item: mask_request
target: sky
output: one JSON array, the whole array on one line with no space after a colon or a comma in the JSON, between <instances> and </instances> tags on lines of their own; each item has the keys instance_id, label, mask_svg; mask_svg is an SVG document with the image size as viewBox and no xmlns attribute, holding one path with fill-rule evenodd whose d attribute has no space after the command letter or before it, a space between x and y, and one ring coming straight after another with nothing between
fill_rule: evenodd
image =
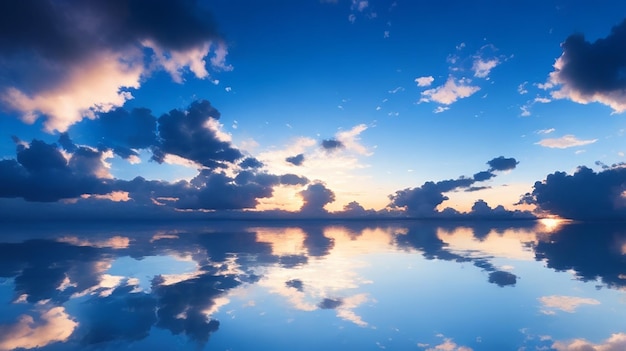
<instances>
[{"instance_id":1,"label":"sky","mask_svg":"<svg viewBox=\"0 0 626 351\"><path fill-rule=\"evenodd\" d=\"M465 217L469 218L553 216L577 219L626 219L626 75L626 4L622 1L440 1L310 0L296 1L54 0L13 0L0 3L0 205L3 219L34 218L201 218L213 216L346 216Z\"/></svg>"}]
</instances>

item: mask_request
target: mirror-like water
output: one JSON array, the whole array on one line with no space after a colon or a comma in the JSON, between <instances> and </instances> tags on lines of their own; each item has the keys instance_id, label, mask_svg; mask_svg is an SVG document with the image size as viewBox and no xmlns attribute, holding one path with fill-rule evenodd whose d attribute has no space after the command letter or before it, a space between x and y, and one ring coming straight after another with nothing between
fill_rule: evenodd
<instances>
[{"instance_id":1,"label":"mirror-like water","mask_svg":"<svg viewBox=\"0 0 626 351\"><path fill-rule=\"evenodd\" d=\"M0 242L0 350L24 349L61 350L95 349L242 350L559 350L626 350L626 228L622 225L537 222L533 221L469 223L451 222L355 222L329 222L168 224L163 226L104 224L86 226L50 225L46 229L7 224Z\"/></svg>"}]
</instances>

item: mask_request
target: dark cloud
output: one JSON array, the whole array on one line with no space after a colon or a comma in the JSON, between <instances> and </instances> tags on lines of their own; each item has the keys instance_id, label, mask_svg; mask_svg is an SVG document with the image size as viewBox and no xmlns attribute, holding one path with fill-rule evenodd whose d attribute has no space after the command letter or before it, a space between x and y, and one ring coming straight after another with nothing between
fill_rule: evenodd
<instances>
[{"instance_id":1,"label":"dark cloud","mask_svg":"<svg viewBox=\"0 0 626 351\"><path fill-rule=\"evenodd\" d=\"M102 161L102 152L82 147L78 148L67 161L56 145L34 140L28 146L21 143L17 145L17 159L0 160L0 197L21 197L29 201L56 201L60 199L76 198L83 194L106 194L111 192L112 188L109 180L98 176L106 171Z\"/></svg>"},{"instance_id":2,"label":"dark cloud","mask_svg":"<svg viewBox=\"0 0 626 351\"><path fill-rule=\"evenodd\" d=\"M605 219L622 220L626 219L626 198L625 194L626 188L626 167L620 167L607 169L597 173L586 167L579 167L575 173L570 175L564 172L556 172L547 176L545 180L535 183L531 194L526 194L520 202L534 204L544 211L565 218L594 220Z\"/></svg>"},{"instance_id":3,"label":"dark cloud","mask_svg":"<svg viewBox=\"0 0 626 351\"><path fill-rule=\"evenodd\" d=\"M96 145L100 148L111 149L116 154L123 158L127 159L131 156L139 156L136 150L147 149L157 145L157 118L153 116L150 110L146 108L135 108L130 111L123 108L118 108L109 112L96 114L98 118L91 120L85 120L73 126L71 132L80 135L89 144Z\"/></svg>"},{"instance_id":4,"label":"dark cloud","mask_svg":"<svg viewBox=\"0 0 626 351\"><path fill-rule=\"evenodd\" d=\"M555 71L551 73L549 81L551 85L560 85L560 89L551 93L556 98L568 98L579 103L598 102L611 106L617 112L623 112L626 108L626 78L623 73L626 68L626 20L614 27L606 38L601 38L592 43L586 40L583 34L579 33L569 36L561 45L563 52L555 65Z\"/></svg>"},{"instance_id":5,"label":"dark cloud","mask_svg":"<svg viewBox=\"0 0 626 351\"><path fill-rule=\"evenodd\" d=\"M328 151L333 151L344 147L344 144L340 141L336 139L324 139L321 144L322 148Z\"/></svg>"},{"instance_id":6,"label":"dark cloud","mask_svg":"<svg viewBox=\"0 0 626 351\"><path fill-rule=\"evenodd\" d=\"M305 177L300 176L293 174L285 174L280 176L280 183L286 185L304 185L308 183L310 181Z\"/></svg>"},{"instance_id":7,"label":"dark cloud","mask_svg":"<svg viewBox=\"0 0 626 351\"><path fill-rule=\"evenodd\" d=\"M157 0L153 1L137 0L124 0L118 1L94 0L86 2L74 0L59 1L47 0L23 0L21 1L3 1L0 6L0 47L6 55L21 52L28 52L52 59L68 62L82 56L88 56L89 52L103 46L114 49L137 45L146 40L152 40L162 48L179 50L191 48L208 39L216 36L216 28L209 13L194 0Z\"/></svg>"},{"instance_id":8,"label":"dark cloud","mask_svg":"<svg viewBox=\"0 0 626 351\"><path fill-rule=\"evenodd\" d=\"M495 174L490 171L482 171L475 174L474 173L473 179L478 182L488 180L496 176Z\"/></svg>"},{"instance_id":9,"label":"dark cloud","mask_svg":"<svg viewBox=\"0 0 626 351\"><path fill-rule=\"evenodd\" d=\"M285 161L290 163L296 166L299 166L303 164L304 160L305 159L304 154L298 154L298 155L286 158Z\"/></svg>"},{"instance_id":10,"label":"dark cloud","mask_svg":"<svg viewBox=\"0 0 626 351\"><path fill-rule=\"evenodd\" d=\"M502 156L493 159L487 162L487 163L490 167L490 171L503 171L515 169L517 165L519 162L514 158L506 158ZM480 172L483 173L485 172Z\"/></svg>"},{"instance_id":11,"label":"dark cloud","mask_svg":"<svg viewBox=\"0 0 626 351\"><path fill-rule=\"evenodd\" d=\"M220 114L207 100L200 100L192 103L186 111L174 110L162 115L158 120L158 127L160 143L154 150L153 159L160 163L164 160L166 154L173 154L195 162L208 168L225 167L225 163L232 163L243 157L242 153L228 142L220 140L215 131L207 127L207 123L211 120L216 120L220 119Z\"/></svg>"},{"instance_id":12,"label":"dark cloud","mask_svg":"<svg viewBox=\"0 0 626 351\"><path fill-rule=\"evenodd\" d=\"M389 196L391 208L403 208L408 215L420 217L427 217L444 214L447 216L457 216L459 212L453 213L449 210L445 213L436 211L436 207L448 199L450 199L442 193L463 189L474 191L486 188L472 186L474 183L488 180L496 176L492 171L500 171L514 169L518 162L513 158L505 158L501 156L487 162L491 169L475 173L472 178L463 177L435 182L430 181L426 182L420 187L402 189Z\"/></svg>"},{"instance_id":13,"label":"dark cloud","mask_svg":"<svg viewBox=\"0 0 626 351\"><path fill-rule=\"evenodd\" d=\"M303 200L303 204L299 212L313 214L324 214L328 212L324 208L325 205L334 201L335 197L334 193L329 189L321 182L316 182L311 184L304 190L299 193Z\"/></svg>"},{"instance_id":14,"label":"dark cloud","mask_svg":"<svg viewBox=\"0 0 626 351\"><path fill-rule=\"evenodd\" d=\"M341 299L338 299L324 298L318 305L319 308L324 309L335 309L339 307L344 303Z\"/></svg>"},{"instance_id":15,"label":"dark cloud","mask_svg":"<svg viewBox=\"0 0 626 351\"><path fill-rule=\"evenodd\" d=\"M303 291L303 289L304 285L302 281L298 279L291 279L293 280L286 281L285 284L286 286L291 287L301 292Z\"/></svg>"},{"instance_id":16,"label":"dark cloud","mask_svg":"<svg viewBox=\"0 0 626 351\"><path fill-rule=\"evenodd\" d=\"M241 162L240 162L239 166L245 169L255 169L263 167L264 165L262 162L253 157L247 157Z\"/></svg>"},{"instance_id":17,"label":"dark cloud","mask_svg":"<svg viewBox=\"0 0 626 351\"><path fill-rule=\"evenodd\" d=\"M535 217L533 214L527 211L522 211L518 210L510 211L506 209L501 205L496 206L495 208L491 208L484 200L480 199L473 204L470 212L465 216L475 219L520 219L525 218L530 219Z\"/></svg>"}]
</instances>

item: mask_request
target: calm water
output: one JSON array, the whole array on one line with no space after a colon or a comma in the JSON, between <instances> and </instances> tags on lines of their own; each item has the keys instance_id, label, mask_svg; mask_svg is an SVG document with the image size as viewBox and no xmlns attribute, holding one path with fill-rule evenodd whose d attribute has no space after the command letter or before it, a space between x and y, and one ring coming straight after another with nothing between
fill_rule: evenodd
<instances>
[{"instance_id":1,"label":"calm water","mask_svg":"<svg viewBox=\"0 0 626 351\"><path fill-rule=\"evenodd\" d=\"M287 223L221 223L151 225L129 224L68 225L52 224L40 228L4 224L0 240L0 350L39 348L43 350L115 349L152 350L430 350L457 351L480 350L626 350L626 225L511 222L507 223L405 222Z\"/></svg>"}]
</instances>

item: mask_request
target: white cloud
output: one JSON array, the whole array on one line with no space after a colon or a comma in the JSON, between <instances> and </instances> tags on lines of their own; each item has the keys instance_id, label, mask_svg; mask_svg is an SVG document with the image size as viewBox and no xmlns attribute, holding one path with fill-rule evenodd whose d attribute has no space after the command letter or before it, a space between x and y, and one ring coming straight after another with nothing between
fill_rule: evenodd
<instances>
[{"instance_id":1,"label":"white cloud","mask_svg":"<svg viewBox=\"0 0 626 351\"><path fill-rule=\"evenodd\" d=\"M490 73L490 71L494 68L499 64L499 60L497 59L484 60L481 58L477 58L473 63L472 69L474 72L474 76L480 78L487 78Z\"/></svg>"},{"instance_id":2,"label":"white cloud","mask_svg":"<svg viewBox=\"0 0 626 351\"><path fill-rule=\"evenodd\" d=\"M419 77L415 79L415 83L416 82L418 87L425 87L429 86L433 83L434 79L432 76L422 76L424 77Z\"/></svg>"},{"instance_id":3,"label":"white cloud","mask_svg":"<svg viewBox=\"0 0 626 351\"><path fill-rule=\"evenodd\" d=\"M554 314L556 310L560 310L565 312L572 313L581 305L597 305L601 303L597 300L589 298L585 298L570 296L552 295L550 296L545 296L538 298L542 306L541 312L545 314Z\"/></svg>"},{"instance_id":4,"label":"white cloud","mask_svg":"<svg viewBox=\"0 0 626 351\"><path fill-rule=\"evenodd\" d=\"M540 134L549 134L555 131L555 128L550 128L546 129L539 130L535 133Z\"/></svg>"},{"instance_id":5,"label":"white cloud","mask_svg":"<svg viewBox=\"0 0 626 351\"><path fill-rule=\"evenodd\" d=\"M527 117L531 115L530 108L530 106L528 105L524 105L520 107L520 110L523 111L519 114L523 117Z\"/></svg>"},{"instance_id":6,"label":"white cloud","mask_svg":"<svg viewBox=\"0 0 626 351\"><path fill-rule=\"evenodd\" d=\"M626 350L626 333L617 333L612 335L601 344L595 344L583 339L575 339L571 341L557 341L551 346L558 351L621 351Z\"/></svg>"},{"instance_id":7,"label":"white cloud","mask_svg":"<svg viewBox=\"0 0 626 351\"><path fill-rule=\"evenodd\" d=\"M453 340L449 338L445 338L443 342L442 343L430 348L428 348L424 351L473 351L473 349L469 347L456 344Z\"/></svg>"},{"instance_id":8,"label":"white cloud","mask_svg":"<svg viewBox=\"0 0 626 351\"><path fill-rule=\"evenodd\" d=\"M366 148L366 147L359 143L360 139L359 135L364 131L368 129L367 125L363 124L360 124L347 131L339 132L336 134L336 138L345 146L347 150L356 152L361 155L369 156L373 154Z\"/></svg>"},{"instance_id":9,"label":"white cloud","mask_svg":"<svg viewBox=\"0 0 626 351\"><path fill-rule=\"evenodd\" d=\"M528 91L526 88L526 85L529 83L526 81L519 85L517 90L520 95L523 95L529 92Z\"/></svg>"},{"instance_id":10,"label":"white cloud","mask_svg":"<svg viewBox=\"0 0 626 351\"><path fill-rule=\"evenodd\" d=\"M466 98L480 90L481 87L469 85L471 81L467 79L461 79L457 81L452 77L449 77L447 81L444 85L422 92L420 102L428 102L433 101L445 105L449 105L455 102L459 99Z\"/></svg>"},{"instance_id":11,"label":"white cloud","mask_svg":"<svg viewBox=\"0 0 626 351\"><path fill-rule=\"evenodd\" d=\"M406 90L402 87L397 87L393 89L388 91L388 93L392 94L396 94L397 93Z\"/></svg>"},{"instance_id":12,"label":"white cloud","mask_svg":"<svg viewBox=\"0 0 626 351\"><path fill-rule=\"evenodd\" d=\"M533 101L536 103L550 103L552 100L548 98L542 97L536 97Z\"/></svg>"},{"instance_id":13,"label":"white cloud","mask_svg":"<svg viewBox=\"0 0 626 351\"><path fill-rule=\"evenodd\" d=\"M439 106L434 110L432 111L437 114L437 113L441 113L450 109L449 107Z\"/></svg>"},{"instance_id":14,"label":"white cloud","mask_svg":"<svg viewBox=\"0 0 626 351\"><path fill-rule=\"evenodd\" d=\"M552 138L544 139L536 143L536 144L540 145L544 147L553 148L558 148L563 149L573 147L586 145L594 143L599 139L580 140L573 135L564 135L563 137L557 138Z\"/></svg>"},{"instance_id":15,"label":"white cloud","mask_svg":"<svg viewBox=\"0 0 626 351\"><path fill-rule=\"evenodd\" d=\"M79 324L72 320L63 307L55 307L42 313L38 322L30 315L21 315L15 325L0 325L0 351L22 348L29 349L42 347L55 342L62 342L67 340Z\"/></svg>"}]
</instances>

